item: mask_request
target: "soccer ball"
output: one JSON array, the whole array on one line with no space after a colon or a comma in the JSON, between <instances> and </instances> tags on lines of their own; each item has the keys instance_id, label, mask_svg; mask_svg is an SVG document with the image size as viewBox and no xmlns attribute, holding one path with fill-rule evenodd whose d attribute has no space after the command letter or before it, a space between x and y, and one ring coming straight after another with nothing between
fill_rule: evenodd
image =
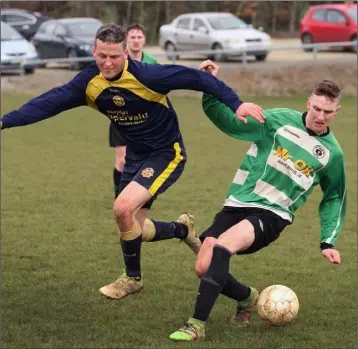
<instances>
[{"instance_id":1,"label":"soccer ball","mask_svg":"<svg viewBox=\"0 0 358 349\"><path fill-rule=\"evenodd\" d=\"M259 315L263 320L271 325L276 326L285 326L296 318L299 308L299 302L296 294L291 289L286 286L282 285L273 285L264 289L260 294L257 304L257 310Z\"/></svg>"}]
</instances>

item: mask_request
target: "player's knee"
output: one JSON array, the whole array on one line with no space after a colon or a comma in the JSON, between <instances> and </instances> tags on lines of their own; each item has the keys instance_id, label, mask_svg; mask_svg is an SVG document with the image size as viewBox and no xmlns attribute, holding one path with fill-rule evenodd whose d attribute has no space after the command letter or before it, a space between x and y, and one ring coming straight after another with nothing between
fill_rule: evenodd
<instances>
[{"instance_id":1,"label":"player's knee","mask_svg":"<svg viewBox=\"0 0 358 349\"><path fill-rule=\"evenodd\" d=\"M113 213L117 221L122 221L128 217L132 217L133 213L133 208L129 199L125 198L121 198L120 196L115 200L113 208Z\"/></svg>"}]
</instances>

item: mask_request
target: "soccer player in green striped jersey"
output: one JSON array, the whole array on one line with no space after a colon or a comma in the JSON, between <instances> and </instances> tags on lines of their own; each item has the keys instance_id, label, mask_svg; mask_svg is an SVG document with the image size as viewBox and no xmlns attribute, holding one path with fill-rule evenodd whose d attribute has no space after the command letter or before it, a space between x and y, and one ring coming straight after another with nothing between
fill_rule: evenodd
<instances>
[{"instance_id":1,"label":"soccer player in green striped jersey","mask_svg":"<svg viewBox=\"0 0 358 349\"><path fill-rule=\"evenodd\" d=\"M320 245L321 253L330 263L341 264L340 254L334 245L342 228L346 212L346 184L343 152L329 127L340 107L340 89L334 82L325 80L316 85L307 102L307 111L303 113L285 108L264 110L265 122L261 123L249 118L241 120L227 107L210 95L203 94L203 109L211 121L221 130L230 136L242 140L252 142L230 186L222 210L216 215L212 224L200 237L202 243L195 266L196 273L201 279L194 314L180 329L170 335L170 339L180 341L202 339L205 335L205 323L220 293L237 301L237 307L231 322L241 327L249 324L250 312L256 305L259 293L256 289L245 285L240 282L229 273L230 258L234 254L245 254L254 253L276 240L284 228L293 222L294 212L303 205L315 186L319 184L323 192L322 200L319 205L320 226ZM219 67L210 61L204 61L200 68L216 76Z\"/></svg>"}]
</instances>

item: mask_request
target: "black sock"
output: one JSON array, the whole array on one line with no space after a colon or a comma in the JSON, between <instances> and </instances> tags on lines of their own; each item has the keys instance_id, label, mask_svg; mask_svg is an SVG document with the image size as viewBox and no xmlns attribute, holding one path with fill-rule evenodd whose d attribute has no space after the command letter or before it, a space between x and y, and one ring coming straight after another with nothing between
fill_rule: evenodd
<instances>
[{"instance_id":1,"label":"black sock","mask_svg":"<svg viewBox=\"0 0 358 349\"><path fill-rule=\"evenodd\" d=\"M119 171L115 168L114 167L113 174L113 180L114 186L115 200L118 197L119 193L119 185L121 180L122 174L123 173Z\"/></svg>"},{"instance_id":2,"label":"black sock","mask_svg":"<svg viewBox=\"0 0 358 349\"><path fill-rule=\"evenodd\" d=\"M202 321L206 321L219 295L226 284L229 271L229 265L231 254L231 252L222 246L215 245L213 249L213 253L210 265L205 275L201 278L198 295L196 300L195 311L192 318L198 319Z\"/></svg>"},{"instance_id":3,"label":"black sock","mask_svg":"<svg viewBox=\"0 0 358 349\"><path fill-rule=\"evenodd\" d=\"M123 255L126 268L126 272L128 276L135 277L141 277L140 262L141 247L142 239L141 235L133 240L120 240L122 248Z\"/></svg>"},{"instance_id":4,"label":"black sock","mask_svg":"<svg viewBox=\"0 0 358 349\"><path fill-rule=\"evenodd\" d=\"M175 222L164 222L151 220L153 223L155 227L155 235L153 239L151 240L152 242L169 239L176 238L183 239L187 237L188 231L187 227L183 224Z\"/></svg>"},{"instance_id":5,"label":"black sock","mask_svg":"<svg viewBox=\"0 0 358 349\"><path fill-rule=\"evenodd\" d=\"M242 301L247 299L250 295L250 288L240 282L236 279L229 273L228 276L227 281L223 289L222 288L221 294L222 294L228 297L237 301Z\"/></svg>"}]
</instances>

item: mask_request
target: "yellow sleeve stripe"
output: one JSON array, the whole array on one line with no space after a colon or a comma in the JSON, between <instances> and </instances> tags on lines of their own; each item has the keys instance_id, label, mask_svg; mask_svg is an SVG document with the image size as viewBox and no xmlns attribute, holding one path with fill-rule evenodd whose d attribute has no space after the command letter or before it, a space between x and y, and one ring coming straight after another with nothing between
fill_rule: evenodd
<instances>
[{"instance_id":1,"label":"yellow sleeve stripe","mask_svg":"<svg viewBox=\"0 0 358 349\"><path fill-rule=\"evenodd\" d=\"M158 190L162 185L169 177L183 159L183 157L181 154L181 148L178 142L177 142L175 143L174 144L175 154L175 158L171 161L167 167L156 179L153 183L148 190L151 195L154 196Z\"/></svg>"}]
</instances>

